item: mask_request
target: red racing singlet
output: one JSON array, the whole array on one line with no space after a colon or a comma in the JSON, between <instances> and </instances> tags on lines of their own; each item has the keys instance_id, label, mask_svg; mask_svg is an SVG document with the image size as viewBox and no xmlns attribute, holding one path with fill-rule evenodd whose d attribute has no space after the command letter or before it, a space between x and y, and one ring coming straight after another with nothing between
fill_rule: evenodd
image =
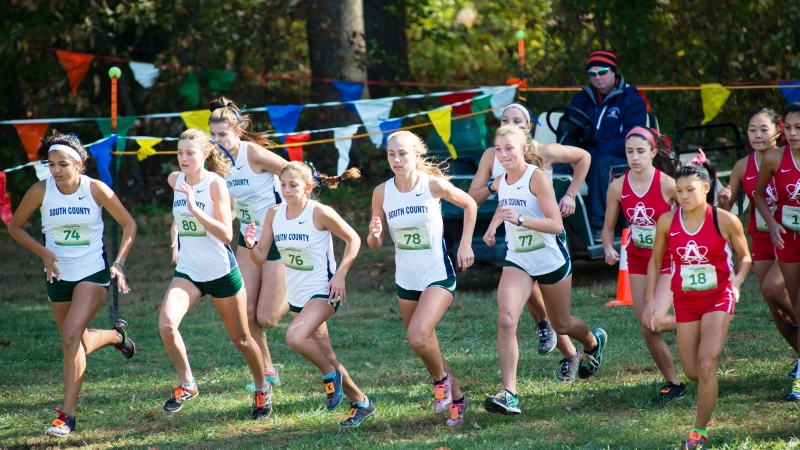
<instances>
[{"instance_id":1,"label":"red racing singlet","mask_svg":"<svg viewBox=\"0 0 800 450\"><path fill-rule=\"evenodd\" d=\"M717 230L714 218L713 207L707 203L705 218L698 230L693 233L687 232L683 225L681 210L677 209L668 234L668 245L671 250L673 264L671 289L675 300L689 300L701 298L710 298L733 295L731 287L730 277L733 269L732 254L731 248L727 240L723 238Z\"/></svg>"},{"instance_id":2,"label":"red racing singlet","mask_svg":"<svg viewBox=\"0 0 800 450\"><path fill-rule=\"evenodd\" d=\"M641 196L634 191L630 184L629 173L625 173L620 200L620 204L623 212L630 225L631 231L630 245L626 246L627 257L640 258L649 261L652 251L657 221L662 214L672 210L671 206L664 200L661 188L661 171L655 169L649 186L646 192ZM663 268L669 267L670 261L669 246L664 253Z\"/></svg>"},{"instance_id":3,"label":"red racing singlet","mask_svg":"<svg viewBox=\"0 0 800 450\"><path fill-rule=\"evenodd\" d=\"M773 177L777 193L777 210L775 214L776 220L785 228L787 232L795 232L800 231L800 172L795 163L790 147L787 145L784 149L783 157L780 164Z\"/></svg>"},{"instance_id":4,"label":"red racing singlet","mask_svg":"<svg viewBox=\"0 0 800 450\"><path fill-rule=\"evenodd\" d=\"M755 152L748 156L746 170L742 182L743 189L750 202L750 222L748 226L748 232L755 238L770 239L769 229L761 215L756 209L754 201L754 192L757 182L759 170ZM775 180L771 179L766 191L766 199L771 211L775 213L776 208L777 196Z\"/></svg>"}]
</instances>

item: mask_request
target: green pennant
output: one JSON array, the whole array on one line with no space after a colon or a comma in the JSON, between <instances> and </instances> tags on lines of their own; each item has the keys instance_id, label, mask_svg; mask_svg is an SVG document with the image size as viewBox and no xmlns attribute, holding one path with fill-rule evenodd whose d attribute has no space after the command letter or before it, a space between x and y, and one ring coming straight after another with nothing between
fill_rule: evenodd
<instances>
[{"instance_id":1,"label":"green pennant","mask_svg":"<svg viewBox=\"0 0 800 450\"><path fill-rule=\"evenodd\" d=\"M125 151L126 147L126 141L125 137L138 118L135 116L124 116L117 118L117 125L116 134L120 137L117 141L116 146L117 151ZM96 122L104 138L111 136L112 132L111 122L111 118L95 118Z\"/></svg>"},{"instance_id":2,"label":"green pennant","mask_svg":"<svg viewBox=\"0 0 800 450\"><path fill-rule=\"evenodd\" d=\"M202 70L201 75L209 81L209 89L213 92L227 92L232 90L233 84L236 77L236 72L212 70Z\"/></svg>"},{"instance_id":3,"label":"green pennant","mask_svg":"<svg viewBox=\"0 0 800 450\"><path fill-rule=\"evenodd\" d=\"M200 88L198 76L196 72L190 72L179 89L179 94L184 97L190 107L195 108L200 102Z\"/></svg>"},{"instance_id":4,"label":"green pennant","mask_svg":"<svg viewBox=\"0 0 800 450\"><path fill-rule=\"evenodd\" d=\"M491 94L487 94L485 95L477 96L472 99L472 103L471 112L474 113L486 110L491 108ZM486 113L473 115L484 149L488 147L486 141L487 132L486 121Z\"/></svg>"}]
</instances>

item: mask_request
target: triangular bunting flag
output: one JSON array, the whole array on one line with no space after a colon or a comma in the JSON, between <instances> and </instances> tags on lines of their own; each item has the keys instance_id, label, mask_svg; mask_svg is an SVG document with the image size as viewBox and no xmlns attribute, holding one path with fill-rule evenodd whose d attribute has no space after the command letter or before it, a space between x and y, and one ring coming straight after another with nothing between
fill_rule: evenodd
<instances>
[{"instance_id":1,"label":"triangular bunting flag","mask_svg":"<svg viewBox=\"0 0 800 450\"><path fill-rule=\"evenodd\" d=\"M340 139L333 142L338 152L337 169L337 175L340 176L343 172L347 170L350 161L350 157L349 153L352 145L352 139L348 139L355 134L360 126L359 124L356 124L334 129L334 139Z\"/></svg>"},{"instance_id":2,"label":"triangular bunting flag","mask_svg":"<svg viewBox=\"0 0 800 450\"><path fill-rule=\"evenodd\" d=\"M206 133L210 133L208 121L212 112L206 108L205 110L185 111L179 113L185 124L187 129L192 128L197 128L206 132Z\"/></svg>"},{"instance_id":3,"label":"triangular bunting flag","mask_svg":"<svg viewBox=\"0 0 800 450\"><path fill-rule=\"evenodd\" d=\"M492 94L491 102L491 106L494 110L493 113L498 120L501 120L502 116L502 112L501 108L513 102L516 95L517 86L508 86L486 87L482 86L481 89L484 94Z\"/></svg>"},{"instance_id":4,"label":"triangular bunting flag","mask_svg":"<svg viewBox=\"0 0 800 450\"><path fill-rule=\"evenodd\" d=\"M449 142L451 133L451 117L452 107L449 106L444 108L428 112L428 116L437 132L447 147L453 159L457 159L457 154L453 145Z\"/></svg>"},{"instance_id":5,"label":"triangular bunting flag","mask_svg":"<svg viewBox=\"0 0 800 450\"><path fill-rule=\"evenodd\" d=\"M474 113L487 110L491 107L491 100L492 94L482 95L474 97L471 106L471 112ZM487 148L486 138L487 134L486 119L486 113L482 114L477 114L473 116L482 144L482 148Z\"/></svg>"},{"instance_id":6,"label":"triangular bunting flag","mask_svg":"<svg viewBox=\"0 0 800 450\"><path fill-rule=\"evenodd\" d=\"M198 76L196 72L190 72L182 84L179 89L179 94L184 97L187 103L191 107L197 107L200 101L200 89Z\"/></svg>"},{"instance_id":7,"label":"triangular bunting flag","mask_svg":"<svg viewBox=\"0 0 800 450\"><path fill-rule=\"evenodd\" d=\"M7 226L12 218L12 211L10 199L6 192L6 173L1 171L0 172L0 218Z\"/></svg>"},{"instance_id":8,"label":"triangular bunting flag","mask_svg":"<svg viewBox=\"0 0 800 450\"><path fill-rule=\"evenodd\" d=\"M153 64L140 62L130 62L129 65L135 79L139 84L145 88L151 88L160 73L160 69Z\"/></svg>"},{"instance_id":9,"label":"triangular bunting flag","mask_svg":"<svg viewBox=\"0 0 800 450\"><path fill-rule=\"evenodd\" d=\"M49 165L38 162L33 165L36 173L37 178L41 181L53 175L52 174L49 169Z\"/></svg>"},{"instance_id":10,"label":"triangular bunting flag","mask_svg":"<svg viewBox=\"0 0 800 450\"><path fill-rule=\"evenodd\" d=\"M383 130L382 140L382 144L385 150L386 148L387 142L389 135L397 131L402 127L402 118L395 119L391 119L381 122L379 126L381 132Z\"/></svg>"},{"instance_id":11,"label":"triangular bunting flag","mask_svg":"<svg viewBox=\"0 0 800 450\"><path fill-rule=\"evenodd\" d=\"M13 124L27 153L28 161L37 161L37 151L41 143L41 139L45 134L50 123L30 123L28 124Z\"/></svg>"},{"instance_id":12,"label":"triangular bunting flag","mask_svg":"<svg viewBox=\"0 0 800 450\"><path fill-rule=\"evenodd\" d=\"M291 147L285 147L290 161L304 161L303 146L295 146ZM306 142L310 137L310 133L306 132L307 133L301 133L286 135L285 138L285 144Z\"/></svg>"},{"instance_id":13,"label":"triangular bunting flag","mask_svg":"<svg viewBox=\"0 0 800 450\"><path fill-rule=\"evenodd\" d=\"M57 56L63 67L67 73L68 78L70 82L70 87L72 94L76 93L77 89L89 68L94 56L90 54L63 51L61 50L56 50Z\"/></svg>"},{"instance_id":14,"label":"triangular bunting flag","mask_svg":"<svg viewBox=\"0 0 800 450\"><path fill-rule=\"evenodd\" d=\"M365 84L362 82L342 81L338 81L332 83L339 94L342 102L349 102L362 99ZM356 108L350 103L348 103L343 106L353 113L357 113Z\"/></svg>"},{"instance_id":15,"label":"triangular bunting flag","mask_svg":"<svg viewBox=\"0 0 800 450\"><path fill-rule=\"evenodd\" d=\"M228 92L232 90L236 76L236 72L213 70L202 70L201 75L208 80L209 84L208 87L213 92Z\"/></svg>"},{"instance_id":16,"label":"triangular bunting flag","mask_svg":"<svg viewBox=\"0 0 800 450\"><path fill-rule=\"evenodd\" d=\"M716 117L720 110L727 100L731 93L730 90L723 88L720 83L712 83L710 84L701 84L701 94L704 114L704 118L701 124L704 125L710 122Z\"/></svg>"},{"instance_id":17,"label":"triangular bunting flag","mask_svg":"<svg viewBox=\"0 0 800 450\"><path fill-rule=\"evenodd\" d=\"M140 147L137 151L137 157L139 161L142 161L148 157L156 154L156 150L152 148L163 140L160 138L137 138L135 140Z\"/></svg>"},{"instance_id":18,"label":"triangular bunting flag","mask_svg":"<svg viewBox=\"0 0 800 450\"><path fill-rule=\"evenodd\" d=\"M800 86L800 80L795 80L793 81L787 81L777 82L777 84L780 88L781 93L789 104L800 101L800 87L786 88L779 86Z\"/></svg>"},{"instance_id":19,"label":"triangular bunting flag","mask_svg":"<svg viewBox=\"0 0 800 450\"><path fill-rule=\"evenodd\" d=\"M299 120L300 114L304 106L300 105L288 104L290 105L274 105L266 107L270 120L276 132L286 134L291 133L295 131ZM281 136L283 142L287 142L285 136Z\"/></svg>"},{"instance_id":20,"label":"triangular bunting flag","mask_svg":"<svg viewBox=\"0 0 800 450\"><path fill-rule=\"evenodd\" d=\"M111 160L111 149L118 139L118 135L111 135L110 137L102 141L97 142L90 146L89 149L96 161L99 174L102 181L110 187L113 186L113 180L109 171L109 168Z\"/></svg>"},{"instance_id":21,"label":"triangular bunting flag","mask_svg":"<svg viewBox=\"0 0 800 450\"><path fill-rule=\"evenodd\" d=\"M124 116L119 118L118 116L116 134L120 139L117 140L116 149L118 151L125 151L126 147L126 141L125 137L137 120L137 116ZM96 118L96 122L104 138L112 135L111 118Z\"/></svg>"},{"instance_id":22,"label":"triangular bunting flag","mask_svg":"<svg viewBox=\"0 0 800 450\"><path fill-rule=\"evenodd\" d=\"M375 133L381 131L380 122L388 119L390 115L395 96L389 98L370 100L364 100L353 103L368 133ZM378 134L370 135L371 140L376 147L380 147L382 140L382 135Z\"/></svg>"},{"instance_id":23,"label":"triangular bunting flag","mask_svg":"<svg viewBox=\"0 0 800 450\"><path fill-rule=\"evenodd\" d=\"M454 103L462 102L470 99L474 97L479 92L455 92L450 94L444 95L440 97L442 101L445 105L451 105ZM461 115L465 114L469 114L471 110L471 103L466 103L453 107L453 113Z\"/></svg>"}]
</instances>

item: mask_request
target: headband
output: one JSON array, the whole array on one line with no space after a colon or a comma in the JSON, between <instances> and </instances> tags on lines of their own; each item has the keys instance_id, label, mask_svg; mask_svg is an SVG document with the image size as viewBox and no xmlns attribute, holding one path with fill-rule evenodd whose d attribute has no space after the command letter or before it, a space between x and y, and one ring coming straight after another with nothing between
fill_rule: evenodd
<instances>
[{"instance_id":1,"label":"headband","mask_svg":"<svg viewBox=\"0 0 800 450\"><path fill-rule=\"evenodd\" d=\"M60 144L55 144L50 146L48 152L59 151L63 152L77 161L82 161L82 158L78 152L72 148L68 146Z\"/></svg>"},{"instance_id":2,"label":"headband","mask_svg":"<svg viewBox=\"0 0 800 450\"><path fill-rule=\"evenodd\" d=\"M228 108L234 113L237 118L239 124L243 123L242 122L242 119L240 113L234 107L220 103L219 103L214 106L214 107L210 108L212 112L218 109L227 107Z\"/></svg>"},{"instance_id":3,"label":"headband","mask_svg":"<svg viewBox=\"0 0 800 450\"><path fill-rule=\"evenodd\" d=\"M503 109L502 113L504 114L508 109L514 108L518 109L523 112L524 115L528 123L532 122L531 121L530 114L526 108L521 105L517 103L511 103Z\"/></svg>"},{"instance_id":4,"label":"headband","mask_svg":"<svg viewBox=\"0 0 800 450\"><path fill-rule=\"evenodd\" d=\"M235 160L226 148L217 142L213 140L209 140L222 150L231 161L234 166L235 164Z\"/></svg>"},{"instance_id":5,"label":"headband","mask_svg":"<svg viewBox=\"0 0 800 450\"><path fill-rule=\"evenodd\" d=\"M312 175L315 180L316 180L318 186L322 185L322 183L319 177L318 172L314 166L313 162L304 161L305 164L309 166L312 170Z\"/></svg>"},{"instance_id":6,"label":"headband","mask_svg":"<svg viewBox=\"0 0 800 450\"><path fill-rule=\"evenodd\" d=\"M702 165L707 162L707 159L704 153L700 147L696 150L698 151L699 155L692 159L689 163L690 164Z\"/></svg>"},{"instance_id":7,"label":"headband","mask_svg":"<svg viewBox=\"0 0 800 450\"><path fill-rule=\"evenodd\" d=\"M633 135L637 135L642 137L648 141L651 145L653 149L657 148L654 137L654 132L650 129L640 126L636 126L626 135L626 139Z\"/></svg>"}]
</instances>

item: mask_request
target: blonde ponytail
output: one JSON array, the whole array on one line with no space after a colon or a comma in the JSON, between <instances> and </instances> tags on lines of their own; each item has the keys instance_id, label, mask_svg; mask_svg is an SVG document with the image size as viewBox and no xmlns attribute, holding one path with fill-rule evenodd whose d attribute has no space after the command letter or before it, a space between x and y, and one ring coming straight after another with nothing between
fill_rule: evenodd
<instances>
[{"instance_id":1,"label":"blonde ponytail","mask_svg":"<svg viewBox=\"0 0 800 450\"><path fill-rule=\"evenodd\" d=\"M336 189L341 181L348 179L355 179L360 178L361 174L358 168L351 168L347 170L340 176L331 176L320 172L316 170L312 163L308 163L296 161L292 161L285 165L281 171L281 175L285 172L290 170L297 175L301 180L307 184L311 184L316 187L321 185L331 189ZM315 197L312 189L311 198Z\"/></svg>"}]
</instances>

